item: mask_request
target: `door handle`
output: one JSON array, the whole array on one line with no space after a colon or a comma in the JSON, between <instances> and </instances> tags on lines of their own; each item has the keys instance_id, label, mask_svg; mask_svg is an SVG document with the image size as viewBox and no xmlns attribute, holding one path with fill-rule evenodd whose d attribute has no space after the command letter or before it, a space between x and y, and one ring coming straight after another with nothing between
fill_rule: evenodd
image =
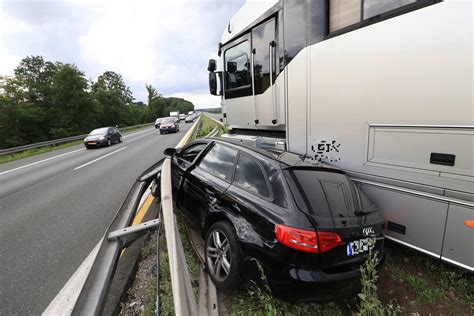
<instances>
[{"instance_id":1,"label":"door handle","mask_svg":"<svg viewBox=\"0 0 474 316\"><path fill-rule=\"evenodd\" d=\"M257 105L255 101L255 81L254 74L255 76L254 67L254 56L256 52L255 47L251 52L251 68L252 86L252 92L254 104L254 123L257 125L259 122L257 115Z\"/></svg>"},{"instance_id":2,"label":"door handle","mask_svg":"<svg viewBox=\"0 0 474 316\"><path fill-rule=\"evenodd\" d=\"M276 110L276 101L275 86L273 82L274 61L275 60L274 55L275 48L276 46L276 42L272 40L269 44L269 56L270 68L269 66L270 74L270 86L271 90L272 108L272 124L276 124L277 123Z\"/></svg>"}]
</instances>

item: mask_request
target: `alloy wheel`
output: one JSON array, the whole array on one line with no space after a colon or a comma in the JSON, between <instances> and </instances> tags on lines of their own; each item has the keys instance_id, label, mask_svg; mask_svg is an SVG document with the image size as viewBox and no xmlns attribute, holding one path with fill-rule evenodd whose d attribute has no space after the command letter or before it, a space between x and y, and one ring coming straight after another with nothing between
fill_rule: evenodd
<instances>
[{"instance_id":1,"label":"alloy wheel","mask_svg":"<svg viewBox=\"0 0 474 316\"><path fill-rule=\"evenodd\" d=\"M224 281L228 276L230 272L231 268L231 251L230 247L229 242L226 236L221 230L214 229L209 237L211 240L207 243L206 254L209 271L217 281Z\"/></svg>"}]
</instances>

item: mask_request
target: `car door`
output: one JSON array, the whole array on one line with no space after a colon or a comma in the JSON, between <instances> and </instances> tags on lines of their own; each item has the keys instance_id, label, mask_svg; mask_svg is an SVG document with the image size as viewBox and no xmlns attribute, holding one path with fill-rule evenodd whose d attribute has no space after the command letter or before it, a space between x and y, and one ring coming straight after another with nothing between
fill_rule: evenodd
<instances>
[{"instance_id":1,"label":"car door","mask_svg":"<svg viewBox=\"0 0 474 316\"><path fill-rule=\"evenodd\" d=\"M188 170L184 175L182 188L180 188L182 196L183 209L191 221L197 228L202 228L205 220L209 212L218 212L222 207L221 196L230 185L230 180L238 151L228 146L218 143L214 143L211 148L207 150L199 160L197 164Z\"/></svg>"},{"instance_id":2,"label":"car door","mask_svg":"<svg viewBox=\"0 0 474 316\"><path fill-rule=\"evenodd\" d=\"M182 204L182 192L179 190L182 184L183 176L187 169L191 167L193 163L202 151L209 145L206 141L201 143L194 143L189 146L184 148L177 154L172 158L172 193L174 198L175 204L179 209Z\"/></svg>"},{"instance_id":3,"label":"car door","mask_svg":"<svg viewBox=\"0 0 474 316\"><path fill-rule=\"evenodd\" d=\"M241 225L235 229L241 229L246 231L236 232L241 236L246 236L245 240L261 246L265 243L271 242L274 238L274 229L275 225L274 221L278 218L278 214L285 214L286 212L282 207L274 203L274 194L270 183L268 174L263 167L260 161L244 153L240 153L235 169L232 185L228 189L225 193L228 209L236 216L241 218Z\"/></svg>"},{"instance_id":4,"label":"car door","mask_svg":"<svg viewBox=\"0 0 474 316\"><path fill-rule=\"evenodd\" d=\"M115 138L115 134L113 128L109 128L108 131L108 136L110 139L112 143L116 141Z\"/></svg>"}]
</instances>

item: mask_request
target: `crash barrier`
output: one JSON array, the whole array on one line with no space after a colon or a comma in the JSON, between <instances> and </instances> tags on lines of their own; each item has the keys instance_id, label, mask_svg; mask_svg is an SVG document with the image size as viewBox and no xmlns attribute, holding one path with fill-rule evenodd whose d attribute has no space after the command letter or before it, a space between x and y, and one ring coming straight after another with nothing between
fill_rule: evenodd
<instances>
[{"instance_id":1,"label":"crash barrier","mask_svg":"<svg viewBox=\"0 0 474 316\"><path fill-rule=\"evenodd\" d=\"M113 277L115 269L118 263L122 250L149 231L155 229L160 225L160 218L129 227L139 207L141 198L156 176L160 169L158 163L150 168L138 179L134 183L125 200L111 224L107 230L101 242L95 259L90 269L86 280L74 305L72 312L73 315L97 315L101 314L104 307Z\"/></svg>"},{"instance_id":2,"label":"crash barrier","mask_svg":"<svg viewBox=\"0 0 474 316\"><path fill-rule=\"evenodd\" d=\"M86 137L89 134L83 134L81 135L71 136L69 137L36 143L32 144L15 147L4 149L0 149L0 156L8 154L11 154L27 150L32 149L43 147L53 146L73 141L80 140ZM149 125L154 123L147 123L131 126L119 128L120 131L125 131L131 129Z\"/></svg>"},{"instance_id":3,"label":"crash barrier","mask_svg":"<svg viewBox=\"0 0 474 316\"><path fill-rule=\"evenodd\" d=\"M192 287L190 274L186 262L184 252L175 215L173 210L171 182L171 157L167 156L162 166L161 177L161 208L166 236L166 241L168 252L173 299L174 307L176 315L198 315L198 306L195 299ZM175 148L180 148L187 144L192 137L197 131L201 118L200 116L191 129L187 133Z\"/></svg>"},{"instance_id":4,"label":"crash barrier","mask_svg":"<svg viewBox=\"0 0 474 316\"><path fill-rule=\"evenodd\" d=\"M170 269L172 273L172 288L176 314L181 315L197 315L197 305L192 290L189 272L183 273L187 268L183 248L172 206L170 157L164 160L163 166L158 162L145 171L134 183L126 198L106 232L94 251L93 262L85 267L87 275L84 282L77 289L71 288L57 295L66 293L66 297L55 299L45 311L44 315L52 315L59 311L63 314L84 315L99 315L103 313L115 271L123 250L145 234L158 228L163 223L166 230L167 245L169 250ZM133 220L152 183L156 178L160 171L165 179L161 184L162 194L162 215L156 219L132 226ZM183 147L196 134L200 119L198 119L176 147Z\"/></svg>"}]
</instances>

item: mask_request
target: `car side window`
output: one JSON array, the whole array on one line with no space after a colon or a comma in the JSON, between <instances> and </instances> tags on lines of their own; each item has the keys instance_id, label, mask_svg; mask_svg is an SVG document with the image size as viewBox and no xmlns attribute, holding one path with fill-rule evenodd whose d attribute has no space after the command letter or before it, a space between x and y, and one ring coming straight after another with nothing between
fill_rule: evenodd
<instances>
[{"instance_id":1,"label":"car side window","mask_svg":"<svg viewBox=\"0 0 474 316\"><path fill-rule=\"evenodd\" d=\"M269 199L270 195L270 191L266 180L266 176L264 172L260 166L255 160L244 154L241 154L237 164L233 183L238 186L246 190L264 197Z\"/></svg>"},{"instance_id":2,"label":"car side window","mask_svg":"<svg viewBox=\"0 0 474 316\"><path fill-rule=\"evenodd\" d=\"M237 151L229 147L220 144L216 144L204 157L199 164L200 167L210 173L220 178L224 179L228 179L234 163L235 158L237 155Z\"/></svg>"},{"instance_id":3,"label":"car side window","mask_svg":"<svg viewBox=\"0 0 474 316\"><path fill-rule=\"evenodd\" d=\"M204 143L202 144L197 144L189 147L180 153L179 158L189 162L190 162L191 164L207 145L208 144Z\"/></svg>"}]
</instances>

